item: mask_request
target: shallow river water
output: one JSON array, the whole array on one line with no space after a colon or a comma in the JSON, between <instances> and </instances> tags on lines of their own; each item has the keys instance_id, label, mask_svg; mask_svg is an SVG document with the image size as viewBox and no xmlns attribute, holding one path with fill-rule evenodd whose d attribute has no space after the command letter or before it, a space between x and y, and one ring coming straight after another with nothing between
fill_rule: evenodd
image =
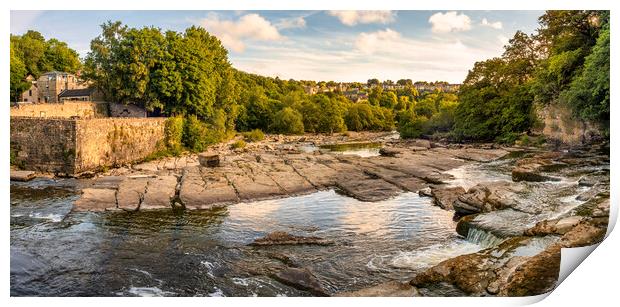
<instances>
[{"instance_id":1,"label":"shallow river water","mask_svg":"<svg viewBox=\"0 0 620 307\"><path fill-rule=\"evenodd\" d=\"M284 255L298 266L309 268L329 293L355 290L392 280L410 280L417 272L457 255L474 252L502 241L484 232L471 232L468 239L457 236L453 213L432 205L432 199L419 196L415 193L404 193L394 198L379 202L361 202L330 190L297 197L231 205L225 208L207 211L110 212L106 213L71 212L72 203L79 197L80 181L73 179L37 179L27 183L11 182L11 296L304 296L309 294L281 284L262 272L269 268L279 269L284 265L272 255ZM468 187L474 181L506 179L506 161L483 166L468 166L452 171L455 178L452 184ZM257 247L247 245L273 231L285 231L294 235L316 236L335 241L334 245L322 246L310 245ZM570 188L569 195L577 193L575 182L566 182L557 187ZM538 252L544 248L544 244L527 252ZM502 221L496 214L491 221Z\"/></svg>"},{"instance_id":2,"label":"shallow river water","mask_svg":"<svg viewBox=\"0 0 620 307\"><path fill-rule=\"evenodd\" d=\"M430 200L413 193L405 193L390 200L374 203L361 202L338 194L332 190L291 198L238 204L213 211L192 212L70 213L71 205L78 193L71 187L78 183L68 181L55 182L47 180L11 186L11 295L206 295L244 296L253 295L307 295L264 276L251 276L250 269L273 265L278 262L269 257L269 253L283 253L304 267L309 267L330 292L356 289L393 279L407 280L416 271L458 254L476 251L480 247L456 236L451 213L431 205ZM329 246L290 246L252 247L247 245L270 232L278 230L300 235L325 237L336 242Z\"/></svg>"}]
</instances>

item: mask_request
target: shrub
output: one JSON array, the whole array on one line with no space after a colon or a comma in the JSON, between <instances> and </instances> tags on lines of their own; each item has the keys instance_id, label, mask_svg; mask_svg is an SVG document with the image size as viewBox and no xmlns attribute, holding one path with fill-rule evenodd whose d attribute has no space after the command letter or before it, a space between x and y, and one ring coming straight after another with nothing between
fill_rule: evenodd
<instances>
[{"instance_id":1,"label":"shrub","mask_svg":"<svg viewBox=\"0 0 620 307\"><path fill-rule=\"evenodd\" d=\"M271 129L273 132L287 134L304 134L304 127L303 118L301 114L297 111L289 107L286 107L281 110L275 114Z\"/></svg>"},{"instance_id":2,"label":"shrub","mask_svg":"<svg viewBox=\"0 0 620 307\"><path fill-rule=\"evenodd\" d=\"M198 120L196 116L189 116L185 121L183 137L183 142L185 146L189 149L194 152L199 152L204 150L208 144L207 140L208 138L208 128L206 124Z\"/></svg>"},{"instance_id":3,"label":"shrub","mask_svg":"<svg viewBox=\"0 0 620 307\"><path fill-rule=\"evenodd\" d=\"M231 143L231 148L234 149L238 149L246 147L246 142L243 140L237 140L239 141L235 141L232 145Z\"/></svg>"},{"instance_id":4,"label":"shrub","mask_svg":"<svg viewBox=\"0 0 620 307\"><path fill-rule=\"evenodd\" d=\"M426 132L427 128L428 119L426 117L413 114L410 114L410 116L402 121L399 125L398 131L399 131L401 138L405 139L414 138L418 138L422 136Z\"/></svg>"},{"instance_id":5,"label":"shrub","mask_svg":"<svg viewBox=\"0 0 620 307\"><path fill-rule=\"evenodd\" d=\"M265 137L264 133L259 129L254 129L254 130L247 132L242 133L243 137L244 135L244 140L250 142L255 142L263 140Z\"/></svg>"},{"instance_id":6,"label":"shrub","mask_svg":"<svg viewBox=\"0 0 620 307\"><path fill-rule=\"evenodd\" d=\"M176 117L171 117L166 120L164 130L164 144L167 150L174 155L178 155L182 150L183 133L184 127L184 122L183 117L179 116L174 116Z\"/></svg>"}]
</instances>

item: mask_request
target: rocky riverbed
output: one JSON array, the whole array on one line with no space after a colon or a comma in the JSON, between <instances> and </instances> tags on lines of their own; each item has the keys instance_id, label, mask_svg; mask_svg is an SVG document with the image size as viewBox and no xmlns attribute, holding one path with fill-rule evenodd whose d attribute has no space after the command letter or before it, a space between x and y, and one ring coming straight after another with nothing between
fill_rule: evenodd
<instances>
[{"instance_id":1,"label":"rocky riverbed","mask_svg":"<svg viewBox=\"0 0 620 307\"><path fill-rule=\"evenodd\" d=\"M609 216L609 150L598 146L558 150L499 146L492 144L463 145L434 143L424 140L401 140L387 133L353 133L346 136L270 136L243 149L233 149L226 143L210 149L209 155L219 157L219 166L201 165L198 155L162 159L114 169L90 178L71 181L67 205L58 205L64 213L51 227L76 227L88 221L97 225L97 242L89 242L93 249L113 254L95 262L108 269L103 275L107 290L83 290L85 295L110 295L111 290L126 295L138 294L173 295L253 295L427 296L482 295L518 296L539 294L553 289L559 274L560 248L589 245L603 240ZM31 210L30 196L22 200L21 189L32 189L32 184L15 185L10 187L17 200L12 209L12 253L34 253L21 237L41 237L35 234L42 226L31 226L13 211ZM159 274L156 290L142 276L130 285L110 275L125 276L127 267L139 267L150 275ZM168 231L172 231L170 245L162 248L175 253L144 268L142 263L163 250L150 247L168 241ZM196 281L195 262L205 264L209 281ZM22 293L18 277L14 278L12 261L12 293ZM107 240L110 225L124 229ZM83 232L83 225L71 231ZM184 272L180 265L188 268L193 272Z\"/></svg>"}]
</instances>

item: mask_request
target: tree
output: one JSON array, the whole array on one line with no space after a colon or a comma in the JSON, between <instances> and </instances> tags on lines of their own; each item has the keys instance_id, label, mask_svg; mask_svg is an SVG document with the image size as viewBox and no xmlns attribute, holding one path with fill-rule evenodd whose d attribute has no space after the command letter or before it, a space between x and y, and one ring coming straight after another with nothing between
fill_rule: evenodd
<instances>
[{"instance_id":1,"label":"tree","mask_svg":"<svg viewBox=\"0 0 620 307\"><path fill-rule=\"evenodd\" d=\"M68 47L67 43L52 38L47 41L40 68L42 72L52 71L54 70L72 73L75 73L81 69L82 64L76 51Z\"/></svg>"},{"instance_id":2,"label":"tree","mask_svg":"<svg viewBox=\"0 0 620 307\"><path fill-rule=\"evenodd\" d=\"M367 84L368 87L378 86L380 83L380 81L378 79L374 78L372 79L368 79Z\"/></svg>"},{"instance_id":3,"label":"tree","mask_svg":"<svg viewBox=\"0 0 620 307\"><path fill-rule=\"evenodd\" d=\"M25 91L30 87L30 83L25 80L27 72L26 66L20 58L16 56L13 46L13 41L10 44L10 101L19 101L21 94Z\"/></svg>"},{"instance_id":4,"label":"tree","mask_svg":"<svg viewBox=\"0 0 620 307\"><path fill-rule=\"evenodd\" d=\"M68 47L66 43L53 38L46 41L45 39L39 32L31 30L20 36L16 35L11 35L10 40L10 52L11 80L10 84L11 100L18 100L21 93L30 87L30 83L25 80L28 75L32 75L36 79L43 73L54 70L75 73L81 68L81 63L76 51Z\"/></svg>"},{"instance_id":5,"label":"tree","mask_svg":"<svg viewBox=\"0 0 620 307\"><path fill-rule=\"evenodd\" d=\"M571 83L569 88L561 94L561 101L565 102L571 106L577 116L582 119L597 122L601 124L604 134L609 134L610 109L610 30L607 23L601 32L591 53L586 57L582 72Z\"/></svg>"},{"instance_id":6,"label":"tree","mask_svg":"<svg viewBox=\"0 0 620 307\"><path fill-rule=\"evenodd\" d=\"M297 111L289 107L286 107L276 113L270 130L276 133L291 134L304 134L304 128L302 115Z\"/></svg>"},{"instance_id":7,"label":"tree","mask_svg":"<svg viewBox=\"0 0 620 307\"><path fill-rule=\"evenodd\" d=\"M385 108L392 109L396 106L398 102L398 98L394 92L390 91L388 92L383 92L380 99L379 104L380 106Z\"/></svg>"},{"instance_id":8,"label":"tree","mask_svg":"<svg viewBox=\"0 0 620 307\"><path fill-rule=\"evenodd\" d=\"M381 99L383 92L383 90L381 86L377 86L373 88L372 88L370 93L368 97L368 101L369 101L371 105L375 105L375 106L380 104Z\"/></svg>"},{"instance_id":9,"label":"tree","mask_svg":"<svg viewBox=\"0 0 620 307\"><path fill-rule=\"evenodd\" d=\"M326 95L315 95L313 98L315 105L318 106L319 113L318 118L316 125L316 132L328 133L341 132L347 130L342 116L342 108L336 99L331 99Z\"/></svg>"}]
</instances>

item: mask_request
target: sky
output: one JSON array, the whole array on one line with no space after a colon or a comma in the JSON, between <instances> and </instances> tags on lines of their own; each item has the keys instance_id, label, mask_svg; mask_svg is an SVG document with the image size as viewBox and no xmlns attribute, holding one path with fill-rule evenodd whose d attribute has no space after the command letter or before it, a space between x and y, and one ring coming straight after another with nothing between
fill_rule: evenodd
<instances>
[{"instance_id":1,"label":"sky","mask_svg":"<svg viewBox=\"0 0 620 307\"><path fill-rule=\"evenodd\" d=\"M56 38L65 42L83 57L88 53L90 41L101 33L100 25L109 20L118 20L131 27L155 26L164 30L182 31L193 25L201 26L219 38L229 52L229 60L238 70L285 79L349 82L355 81L364 82L371 78L386 80L411 79L415 81L447 81L453 83L461 83L475 62L502 55L503 47L518 29L532 34L538 26L538 18L543 11L11 11L10 29L12 34L20 35L29 30L40 31L47 39Z\"/></svg>"}]
</instances>

